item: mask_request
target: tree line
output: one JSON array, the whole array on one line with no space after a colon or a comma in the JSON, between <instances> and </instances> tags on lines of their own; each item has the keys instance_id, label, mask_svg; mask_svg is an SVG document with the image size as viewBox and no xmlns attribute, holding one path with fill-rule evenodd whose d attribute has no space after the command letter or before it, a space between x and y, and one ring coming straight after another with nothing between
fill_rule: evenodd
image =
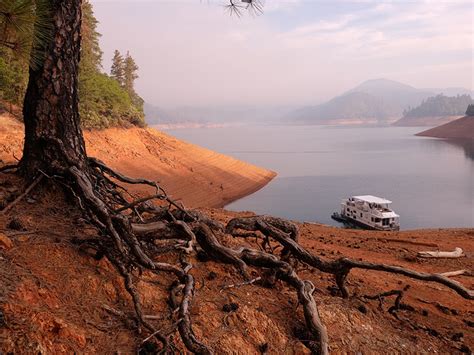
<instances>
[{"instance_id":1,"label":"tree line","mask_svg":"<svg viewBox=\"0 0 474 355\"><path fill-rule=\"evenodd\" d=\"M83 17L81 27L82 34L78 89L79 97L79 109L81 117L81 123L84 128L103 128L113 126L144 125L143 99L134 91L134 83L137 78L138 66L128 51L124 58L116 49L113 59L112 67L109 76L103 72L102 60L103 54L99 44L100 34L97 30L98 22L94 15L92 4L87 0L82 3ZM29 1L1 1L0 6L0 36L1 40L0 51L0 105L3 109L11 112L22 106L28 82L29 64L37 59L31 49L34 38L34 22L39 2ZM22 31L17 31L8 26L9 18L13 15L23 26Z\"/></svg>"},{"instance_id":2,"label":"tree line","mask_svg":"<svg viewBox=\"0 0 474 355\"><path fill-rule=\"evenodd\" d=\"M468 106L474 103L470 95L459 95L451 97L440 94L422 101L420 105L414 108L409 108L403 112L404 117L428 117L449 116L464 115Z\"/></svg>"}]
</instances>

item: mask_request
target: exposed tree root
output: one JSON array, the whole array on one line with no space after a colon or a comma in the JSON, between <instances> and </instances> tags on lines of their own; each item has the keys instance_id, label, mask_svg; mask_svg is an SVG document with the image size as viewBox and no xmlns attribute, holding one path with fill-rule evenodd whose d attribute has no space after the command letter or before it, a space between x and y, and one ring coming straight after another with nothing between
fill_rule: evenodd
<instances>
[{"instance_id":1,"label":"exposed tree root","mask_svg":"<svg viewBox=\"0 0 474 355\"><path fill-rule=\"evenodd\" d=\"M241 248L236 250L223 246L217 239L211 230L205 225L200 224L196 233L197 241L204 251L219 261L236 265L240 270L246 270L248 265L272 269L276 272L276 276L287 283L297 291L299 301L303 306L306 323L308 328L315 338L313 342L308 345L313 352L319 354L328 354L328 338L326 329L322 323L319 314L316 303L313 297L314 285L309 281L300 279L292 267L286 262L280 260L275 256L267 253L246 248Z\"/></svg>"},{"instance_id":2,"label":"exposed tree root","mask_svg":"<svg viewBox=\"0 0 474 355\"><path fill-rule=\"evenodd\" d=\"M237 228L249 231L259 231L265 235L277 241L290 251L293 257L321 271L332 274L336 277L336 281L344 297L348 297L349 293L345 286L345 279L352 269L361 269L379 271L402 275L417 280L439 283L453 290L463 297L472 300L474 299L474 291L466 288L458 282L440 274L434 274L419 272L398 266L366 262L344 258L330 261L324 260L310 253L295 241L290 234L276 227L268 217L262 217L258 216L250 218L237 218L230 221L225 229L227 233L232 234Z\"/></svg>"},{"instance_id":3,"label":"exposed tree root","mask_svg":"<svg viewBox=\"0 0 474 355\"><path fill-rule=\"evenodd\" d=\"M9 165L5 165L0 167L0 172L7 173L7 172L16 171L18 168L18 164L11 164Z\"/></svg>"},{"instance_id":4,"label":"exposed tree root","mask_svg":"<svg viewBox=\"0 0 474 355\"><path fill-rule=\"evenodd\" d=\"M228 286L252 285L257 280L266 281L268 277L281 280L297 292L298 302L302 305L306 326L311 334L311 339L304 343L316 354L328 354L328 334L320 318L314 295L315 287L310 281L301 279L292 265L299 262L334 276L343 297L349 296L345 281L352 269L360 269L378 271L401 275L418 280L439 283L453 290L466 299L474 300L474 291L469 290L459 283L450 279L446 275L423 273L401 267L342 258L335 260L324 260L306 250L298 243L299 233L296 225L283 219L266 216L233 219L225 226L198 211L188 210L168 197L164 190L154 181L131 178L118 173L97 159L88 158L89 169L79 169L73 165L53 176L43 174L25 191L25 195L46 177L61 184L77 201L84 214L102 237L96 240L93 246L97 251L96 257L106 256L123 278L125 287L132 299L136 317L137 330L145 329L148 334L141 337L148 342L154 339L161 345L161 352L171 352L175 344L169 340L170 333L159 330L152 323L153 319L144 315L138 290L135 286L135 271L147 271L159 278L164 272L176 278L170 294L171 317L175 317L173 329L178 329L183 344L191 353L210 354L214 351L197 339L192 329L191 310L195 289L193 276L189 272L192 266L186 262L186 256L199 250L215 261L233 265L240 271L246 281ZM263 237L262 251L243 247L235 249L222 245L218 237L225 233L238 237ZM147 185L155 189L155 193L143 198L135 198L119 183ZM373 296L379 300L389 296L397 296L393 310L400 308L403 291L396 290ZM159 261L159 257L167 252L177 256L176 265ZM251 278L250 268L262 269L260 276ZM159 207L151 202L160 201ZM277 256L276 249L283 247ZM13 204L4 213L14 208Z\"/></svg>"}]
</instances>

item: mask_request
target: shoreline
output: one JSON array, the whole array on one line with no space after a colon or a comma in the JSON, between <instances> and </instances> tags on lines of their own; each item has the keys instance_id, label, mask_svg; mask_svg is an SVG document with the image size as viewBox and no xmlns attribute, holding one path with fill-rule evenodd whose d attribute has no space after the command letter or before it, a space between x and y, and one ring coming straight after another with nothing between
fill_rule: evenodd
<instances>
[{"instance_id":1,"label":"shoreline","mask_svg":"<svg viewBox=\"0 0 474 355\"><path fill-rule=\"evenodd\" d=\"M274 172L231 157L178 139L168 134L153 128L135 128L111 128L100 130L84 131L87 153L102 160L107 164L126 175L158 181L170 197L181 202L187 207L196 208L200 207L221 208L230 203L256 192L265 186L276 176ZM22 123L7 114L0 114L0 162L5 163L14 161L14 156L20 158L23 146L24 131ZM151 188L132 186L126 186L132 191L141 195L153 193Z\"/></svg>"}]
</instances>

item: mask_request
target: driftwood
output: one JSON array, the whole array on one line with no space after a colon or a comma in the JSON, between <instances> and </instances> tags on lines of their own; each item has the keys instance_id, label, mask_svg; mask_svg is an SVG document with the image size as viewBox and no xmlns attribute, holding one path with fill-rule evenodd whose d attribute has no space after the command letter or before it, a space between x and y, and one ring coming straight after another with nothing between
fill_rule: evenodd
<instances>
[{"instance_id":1,"label":"driftwood","mask_svg":"<svg viewBox=\"0 0 474 355\"><path fill-rule=\"evenodd\" d=\"M473 276L473 274L471 271L463 269L464 270L459 270L448 272L441 273L439 274L445 277L450 277L464 275L469 276Z\"/></svg>"},{"instance_id":2,"label":"driftwood","mask_svg":"<svg viewBox=\"0 0 474 355\"><path fill-rule=\"evenodd\" d=\"M465 255L462 249L458 247L457 246L454 250L450 252L446 251L422 251L418 252L417 256L419 257L426 258L457 258L464 257Z\"/></svg>"}]
</instances>

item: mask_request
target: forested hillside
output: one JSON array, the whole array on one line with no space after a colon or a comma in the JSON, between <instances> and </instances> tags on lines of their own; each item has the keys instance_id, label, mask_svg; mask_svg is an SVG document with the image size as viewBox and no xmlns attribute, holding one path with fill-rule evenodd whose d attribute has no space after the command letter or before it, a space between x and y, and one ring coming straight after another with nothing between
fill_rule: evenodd
<instances>
[{"instance_id":1,"label":"forested hillside","mask_svg":"<svg viewBox=\"0 0 474 355\"><path fill-rule=\"evenodd\" d=\"M431 117L450 116L463 115L469 105L474 103L470 95L459 95L452 97L441 94L436 96L430 97L425 100L418 106L404 111L404 117Z\"/></svg>"},{"instance_id":2,"label":"forested hillside","mask_svg":"<svg viewBox=\"0 0 474 355\"><path fill-rule=\"evenodd\" d=\"M134 90L134 81L137 77L138 67L129 52L124 58L117 50L114 57L114 64L110 75L104 74L102 64L102 52L99 45L99 39L101 35L96 31L98 22L94 15L91 1L85 0L83 4L82 41L79 83L79 106L83 128L101 128L113 126L144 125L143 101ZM7 2L0 2L0 28L4 29L0 41L4 44L0 46L0 108L4 110L19 112L17 108L22 106L28 79L28 65L38 60L31 51L31 45L33 41L42 40L33 37L33 28L37 14L34 9L34 2ZM15 22L27 30L19 31L10 31L7 22L12 21L11 13Z\"/></svg>"}]
</instances>

